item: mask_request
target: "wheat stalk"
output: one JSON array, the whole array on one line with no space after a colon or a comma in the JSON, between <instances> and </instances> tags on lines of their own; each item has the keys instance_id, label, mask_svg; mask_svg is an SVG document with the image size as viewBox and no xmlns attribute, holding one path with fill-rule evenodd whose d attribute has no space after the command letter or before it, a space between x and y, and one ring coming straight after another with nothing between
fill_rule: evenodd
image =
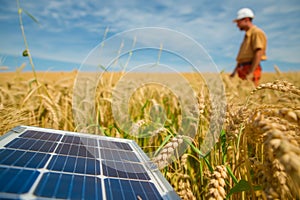
<instances>
[{"instance_id":1,"label":"wheat stalk","mask_svg":"<svg viewBox=\"0 0 300 200\"><path fill-rule=\"evenodd\" d=\"M184 200L196 200L196 198L193 193L192 190L192 185L190 181L191 177L188 175L184 174L180 174L179 176L179 180L177 180L178 184L178 190L177 192L181 199Z\"/></svg>"},{"instance_id":2,"label":"wheat stalk","mask_svg":"<svg viewBox=\"0 0 300 200\"><path fill-rule=\"evenodd\" d=\"M251 94L253 94L258 91L260 90L267 89L275 90L283 92L290 92L297 95L300 95L300 89L299 89L291 83L287 81L283 80L275 80L277 81L266 83L260 84L257 88L252 91Z\"/></svg>"},{"instance_id":3,"label":"wheat stalk","mask_svg":"<svg viewBox=\"0 0 300 200\"><path fill-rule=\"evenodd\" d=\"M270 162L266 164L268 164L272 169L273 179L269 180L272 186L272 189L277 192L278 195L283 198L290 198L296 195L300 198L300 190L299 192L300 184L300 149L298 144L294 140L294 138L277 129L273 128L266 133L267 137L265 142L266 154L266 160Z\"/></svg>"},{"instance_id":4,"label":"wheat stalk","mask_svg":"<svg viewBox=\"0 0 300 200\"><path fill-rule=\"evenodd\" d=\"M162 149L157 156L153 157L152 160L156 165L157 163L158 168L162 168L169 164L170 161L175 155L176 157L175 152L183 142L184 140L184 136L180 135L176 135L178 136L172 138Z\"/></svg>"},{"instance_id":5,"label":"wheat stalk","mask_svg":"<svg viewBox=\"0 0 300 200\"><path fill-rule=\"evenodd\" d=\"M226 185L225 180L227 180L227 170L225 166L223 165L218 165L220 166L216 166L213 172L208 174L209 179L208 186L208 191L206 194L206 198L210 200L222 200L226 198L226 192L225 187Z\"/></svg>"}]
</instances>

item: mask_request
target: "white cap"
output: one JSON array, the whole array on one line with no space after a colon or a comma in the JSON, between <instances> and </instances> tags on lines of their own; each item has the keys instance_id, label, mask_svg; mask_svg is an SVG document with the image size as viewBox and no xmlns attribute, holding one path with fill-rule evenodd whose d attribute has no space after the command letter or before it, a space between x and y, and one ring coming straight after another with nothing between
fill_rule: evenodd
<instances>
[{"instance_id":1,"label":"white cap","mask_svg":"<svg viewBox=\"0 0 300 200\"><path fill-rule=\"evenodd\" d=\"M252 10L248 8L244 8L240 9L237 13L237 15L236 19L232 20L235 22L238 20L249 17L250 18L254 18L254 14Z\"/></svg>"}]
</instances>

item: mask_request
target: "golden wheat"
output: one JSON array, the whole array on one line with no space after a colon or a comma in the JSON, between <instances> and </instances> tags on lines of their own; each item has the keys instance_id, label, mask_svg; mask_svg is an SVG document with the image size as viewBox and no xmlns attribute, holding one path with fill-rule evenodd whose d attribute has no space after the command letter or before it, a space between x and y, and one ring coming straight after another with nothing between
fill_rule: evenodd
<instances>
[{"instance_id":1,"label":"golden wheat","mask_svg":"<svg viewBox=\"0 0 300 200\"><path fill-rule=\"evenodd\" d=\"M178 194L182 200L196 200L196 198L193 193L191 187L192 189L192 185L190 181L191 179L191 177L185 174L181 174L179 175L178 186Z\"/></svg>"},{"instance_id":2,"label":"golden wheat","mask_svg":"<svg viewBox=\"0 0 300 200\"><path fill-rule=\"evenodd\" d=\"M33 74L19 71L14 73L0 73L0 128L2 134L20 124L99 134L115 137L124 137L135 140L146 152L156 152L153 160L158 166L182 199L223 199L237 183L232 179L247 180L252 187L251 191L245 191L232 195L227 199L299 199L300 177L300 89L299 73L265 73L262 78L261 83L255 90L249 82L229 78L228 74L221 73L225 86L227 104L226 113L214 113L214 103L204 82L199 76L192 73L183 74L195 91L198 105L194 105L194 110L199 113L199 123L192 123L188 125L194 130L186 130L197 133L192 139L183 131L182 124L183 119L180 101L168 88L155 85L140 87L132 80L131 84L139 88L130 96L128 109L132 120L128 131L122 129L119 124L115 121L112 110L114 102L112 98L114 89L125 73L102 73L97 88L93 86L95 75L88 74L80 80L82 86L73 91L74 80L78 72L62 73L37 73L39 84L34 84ZM200 149L205 145L203 140L220 127L211 127L211 123L217 120L221 124L220 116L225 116L225 122L222 128L225 134L223 138L219 138L211 150L204 159L195 149ZM87 87L96 91L94 103L85 97L90 91L83 89ZM77 107L73 107L73 96L77 97ZM153 122L154 115L162 118L159 122ZM146 137L140 137L149 127L153 128L147 132ZM91 108L95 108L95 117L91 117ZM261 190L253 191L253 186L260 186ZM116 92L115 97L118 101L121 95ZM233 175L229 176L227 167L231 169ZM181 147L187 147L185 152L181 152ZM177 89L185 89L178 85ZM186 146L192 142L193 146ZM75 118L72 112L76 112ZM207 132L212 128L213 132Z\"/></svg>"},{"instance_id":3,"label":"golden wheat","mask_svg":"<svg viewBox=\"0 0 300 200\"><path fill-rule=\"evenodd\" d=\"M174 160L174 156L178 156L176 154L176 149L178 149L183 142L184 137L180 135L176 135L178 136L172 138L162 149L159 153L158 155L153 158L152 157L153 162L157 164L158 168L162 168L166 166L170 162L173 157Z\"/></svg>"},{"instance_id":4,"label":"golden wheat","mask_svg":"<svg viewBox=\"0 0 300 200\"><path fill-rule=\"evenodd\" d=\"M221 166L216 166L213 172L208 174L209 181L208 186L208 191L206 194L206 198L210 200L218 200L225 199L226 197L226 192L225 187L226 185L225 180L227 180L227 170L225 166L219 165Z\"/></svg>"}]
</instances>

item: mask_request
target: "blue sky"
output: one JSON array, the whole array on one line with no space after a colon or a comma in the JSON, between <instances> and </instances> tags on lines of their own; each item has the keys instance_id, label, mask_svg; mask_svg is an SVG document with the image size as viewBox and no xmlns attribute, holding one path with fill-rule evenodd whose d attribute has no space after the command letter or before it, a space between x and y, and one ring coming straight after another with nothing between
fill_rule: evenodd
<instances>
[{"instance_id":1,"label":"blue sky","mask_svg":"<svg viewBox=\"0 0 300 200\"><path fill-rule=\"evenodd\" d=\"M122 32L137 28L150 27L161 27L180 32L191 38L202 46L217 66L219 70L232 71L235 65L235 58L244 33L240 31L232 21L235 17L237 10L243 7L253 8L255 15L254 24L264 29L268 37L268 60L262 64L265 71L274 71L274 65L278 65L282 71L291 71L300 70L300 0L226 0L222 1L200 0L179 1L171 0L158 1L142 0L87 0L83 1L65 0L20 0L21 7L33 15L39 21L39 25L25 14L22 15L29 48L32 55L36 70L61 71L66 71L80 68L81 64L87 59L93 49L97 48L102 41L107 30L106 39ZM26 61L26 71L31 69L27 58L22 57L22 52L25 48L19 24L16 0L1 0L0 13L0 66L6 66L12 71ZM175 46L183 46L182 41L177 40ZM116 52L120 46L114 46ZM186 51L193 51L193 49L186 49Z\"/></svg>"}]
</instances>

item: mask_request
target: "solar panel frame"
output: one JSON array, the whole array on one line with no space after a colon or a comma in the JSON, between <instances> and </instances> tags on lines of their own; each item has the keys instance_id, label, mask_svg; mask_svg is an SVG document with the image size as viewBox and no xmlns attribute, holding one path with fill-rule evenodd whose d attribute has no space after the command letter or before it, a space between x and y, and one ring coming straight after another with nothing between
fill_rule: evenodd
<instances>
[{"instance_id":1,"label":"solar panel frame","mask_svg":"<svg viewBox=\"0 0 300 200\"><path fill-rule=\"evenodd\" d=\"M146 199L180 199L174 190L156 166L142 150L135 141L126 139L108 137L95 135L27 126L19 126L14 128L7 133L0 137L0 178L12 172L17 173L13 179L8 182L6 186L0 184L0 198L23 199L49 199L58 198L62 199L83 198L104 199L114 199L115 195L120 195L125 199L132 197ZM21 183L12 181L20 175L27 177L27 184L15 191L13 185ZM50 184L53 187L54 182L56 187L51 189L47 188ZM40 164L35 161L41 159Z\"/></svg>"}]
</instances>

